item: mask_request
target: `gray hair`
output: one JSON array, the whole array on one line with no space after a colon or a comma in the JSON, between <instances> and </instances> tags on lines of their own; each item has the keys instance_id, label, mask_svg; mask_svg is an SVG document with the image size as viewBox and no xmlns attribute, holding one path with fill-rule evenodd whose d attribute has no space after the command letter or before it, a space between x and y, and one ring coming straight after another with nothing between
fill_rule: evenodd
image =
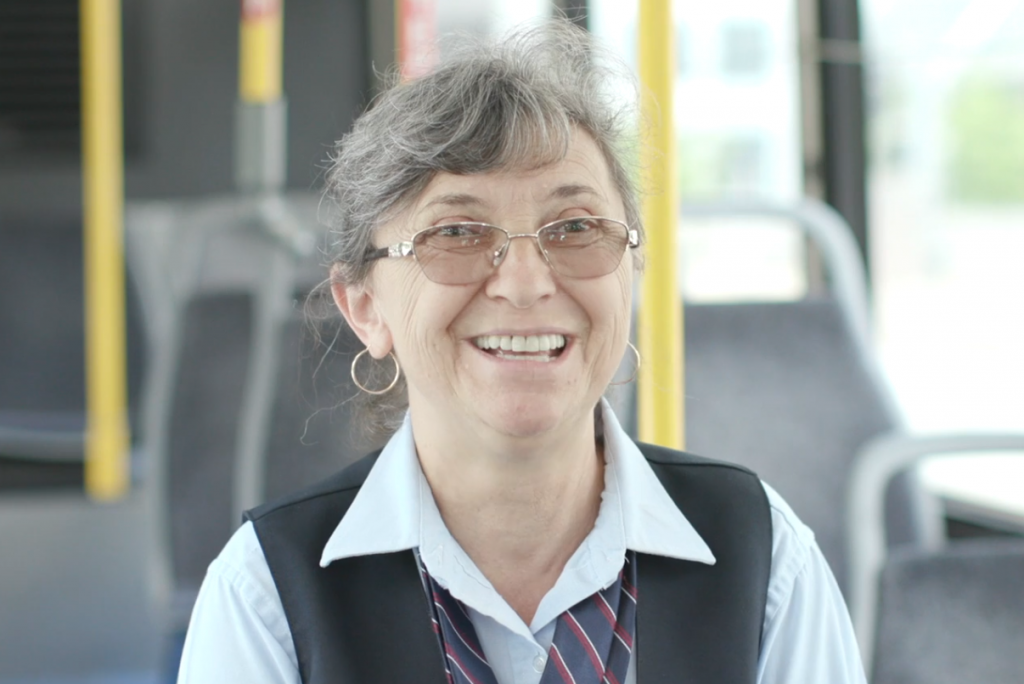
<instances>
[{"instance_id":1,"label":"gray hair","mask_svg":"<svg viewBox=\"0 0 1024 684\"><path fill-rule=\"evenodd\" d=\"M435 71L415 80L401 83L393 73L390 85L337 144L326 177L326 196L332 203L326 257L334 266L331 279L350 286L364 282L373 264L364 259L376 228L412 204L438 172L468 175L503 169L535 170L565 157L577 129L588 133L601 150L625 208L627 223L642 232L633 148L638 136L637 87L625 65L597 46L589 34L564 20L553 20L536 27L517 30L495 43L467 38ZM408 401L403 382L385 396L368 398L363 422L379 436L393 430ZM380 364L384 375L392 371L390 364Z\"/></svg>"}]
</instances>

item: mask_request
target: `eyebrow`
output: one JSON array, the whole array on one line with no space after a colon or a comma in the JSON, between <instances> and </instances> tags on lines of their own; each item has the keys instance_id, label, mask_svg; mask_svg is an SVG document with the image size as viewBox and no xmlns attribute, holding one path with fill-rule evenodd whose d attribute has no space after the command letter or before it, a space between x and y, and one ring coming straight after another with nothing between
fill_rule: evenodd
<instances>
[{"instance_id":1,"label":"eyebrow","mask_svg":"<svg viewBox=\"0 0 1024 684\"><path fill-rule=\"evenodd\" d=\"M456 207L471 206L486 206L487 202L481 198L467 193L446 193L433 198L424 205L424 209L436 206ZM582 184L567 184L556 187L548 195L548 199L568 199L582 195L591 195L597 197L603 197L599 192L590 186Z\"/></svg>"},{"instance_id":2,"label":"eyebrow","mask_svg":"<svg viewBox=\"0 0 1024 684\"><path fill-rule=\"evenodd\" d=\"M556 199L566 199L575 197L584 194L588 194L597 197L601 197L601 194L591 187L583 184L569 184L556 187L549 195L549 198Z\"/></svg>"},{"instance_id":3,"label":"eyebrow","mask_svg":"<svg viewBox=\"0 0 1024 684\"><path fill-rule=\"evenodd\" d=\"M465 193L446 193L433 198L424 206L424 209L436 206L483 206L487 204L479 197Z\"/></svg>"}]
</instances>

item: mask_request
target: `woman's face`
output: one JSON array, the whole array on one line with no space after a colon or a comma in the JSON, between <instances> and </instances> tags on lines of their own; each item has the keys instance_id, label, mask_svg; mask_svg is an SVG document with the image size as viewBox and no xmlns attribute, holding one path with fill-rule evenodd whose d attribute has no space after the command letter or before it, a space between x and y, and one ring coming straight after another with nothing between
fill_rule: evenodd
<instances>
[{"instance_id":1,"label":"woman's face","mask_svg":"<svg viewBox=\"0 0 1024 684\"><path fill-rule=\"evenodd\" d=\"M553 272L532 238L511 240L505 258L485 281L467 285L442 285L427 279L413 258L379 260L364 288L347 288L347 304L339 299L343 312L377 359L394 350L408 381L410 409L417 428L486 430L514 437L536 436L589 421L592 410L616 370L628 339L633 269L633 250L627 250L616 270L605 276L577 280ZM411 207L378 230L373 243L384 246L407 240L420 230L443 223L474 221L500 226L513 235L532 232L557 219L590 215L625 220L624 208L600 150L588 135L578 132L564 160L534 171L500 171L476 175L438 174ZM542 350L521 352L490 348L514 337L523 337L530 350L533 337ZM563 340L563 347L541 351Z\"/></svg>"}]
</instances>

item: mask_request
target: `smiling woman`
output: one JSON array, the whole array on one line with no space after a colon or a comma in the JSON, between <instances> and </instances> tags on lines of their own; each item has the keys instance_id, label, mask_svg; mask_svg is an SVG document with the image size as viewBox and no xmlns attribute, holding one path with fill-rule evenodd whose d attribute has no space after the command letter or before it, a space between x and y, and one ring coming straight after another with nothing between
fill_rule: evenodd
<instances>
[{"instance_id":1,"label":"smiling woman","mask_svg":"<svg viewBox=\"0 0 1024 684\"><path fill-rule=\"evenodd\" d=\"M407 238L414 258L378 263L362 283L335 282L334 295L341 311L376 359L394 351L405 370L413 432L426 438L419 449L421 460L432 460L434 450L451 453L447 440L427 437L428 432L511 435L536 442L578 440L622 357L628 337L633 268L624 205L599 148L588 133L575 131L563 158L537 169L502 169L467 175L438 171L416 199L376 229L376 239L391 243ZM537 355L484 353L478 341L489 337L535 338L557 334L566 341L557 356L544 355L549 362L539 366Z\"/></svg>"},{"instance_id":2,"label":"smiling woman","mask_svg":"<svg viewBox=\"0 0 1024 684\"><path fill-rule=\"evenodd\" d=\"M511 234L537 233L543 256L555 270L575 277L606 275L620 264L627 245L614 238L623 237L634 248L642 239L638 199L633 180L637 174L627 167L637 123L636 97L613 97L614 92L636 93L630 73L584 36L553 23L540 30L520 32L498 44L469 44L427 78L392 85L339 144L328 179L327 193L335 209L331 239L332 278L335 284L364 285L376 258L412 254L429 280L447 285L482 281L512 247ZM549 172L528 198L548 212L514 225L499 220L493 196L500 186L475 193L457 181L460 177L496 172L536 173L554 163L572 167L581 182ZM435 250L438 239L450 237L454 218L460 223L498 223L508 242L494 244L492 259L481 249L477 258L454 269L450 250ZM553 247L554 227L542 225L556 219L606 216L622 224L608 241L579 252L577 257ZM387 396L364 398L364 422L371 431L386 434L395 431L405 414L405 386L402 382ZM556 264L601 264L602 274L591 268L567 272ZM615 217L586 208L621 203ZM503 233L493 227L476 230L500 241ZM570 160L570 149L595 159ZM511 197L498 191L499 198L508 203ZM594 168L603 176L593 183ZM388 353L370 351L377 359ZM381 243L381 235L396 237Z\"/></svg>"},{"instance_id":3,"label":"smiling woman","mask_svg":"<svg viewBox=\"0 0 1024 684\"><path fill-rule=\"evenodd\" d=\"M633 279L639 267L642 233L624 147L633 104L609 96L608 81L622 73L609 67L585 33L558 21L492 45L470 46L430 74L387 90L338 145L327 187L336 204L330 286L338 308L371 357L404 379L377 392L388 404L369 407L363 419L394 426L387 447L316 486L253 511L211 567L196 605L180 671L180 682L405 682L587 684L669 681L794 683L864 681L841 596L810 532L773 491L745 469L630 441L602 397L628 345Z\"/></svg>"}]
</instances>

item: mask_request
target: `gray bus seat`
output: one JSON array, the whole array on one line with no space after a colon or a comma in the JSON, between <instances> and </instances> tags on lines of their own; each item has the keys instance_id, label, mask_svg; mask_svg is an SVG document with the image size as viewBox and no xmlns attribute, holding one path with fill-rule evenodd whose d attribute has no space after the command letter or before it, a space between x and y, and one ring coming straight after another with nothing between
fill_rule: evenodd
<instances>
[{"instance_id":1,"label":"gray bus seat","mask_svg":"<svg viewBox=\"0 0 1024 684\"><path fill-rule=\"evenodd\" d=\"M80 218L57 221L7 220L0 227L0 492L22 489L82 488L85 420L85 359L82 232ZM146 357L143 313L130 272L126 287L129 415L135 444L139 443L141 427L138 414Z\"/></svg>"},{"instance_id":2,"label":"gray bus seat","mask_svg":"<svg viewBox=\"0 0 1024 684\"><path fill-rule=\"evenodd\" d=\"M889 557L879 579L879 611L872 684L961 684L965 682L982 682L986 684L1018 684L1024 681L1024 540L974 539L950 544L947 548L934 552L910 548L899 549Z\"/></svg>"},{"instance_id":3,"label":"gray bus seat","mask_svg":"<svg viewBox=\"0 0 1024 684\"><path fill-rule=\"evenodd\" d=\"M182 323L180 355L167 436L169 518L174 576L178 587L187 587L190 594L197 591L209 564L233 532L231 501L238 427L250 351L253 300L248 293L226 292L199 297L186 304Z\"/></svg>"},{"instance_id":4,"label":"gray bus seat","mask_svg":"<svg viewBox=\"0 0 1024 684\"><path fill-rule=\"evenodd\" d=\"M114 505L89 502L81 492L12 492L0 498L0 635L0 679L2 683L29 681L156 683L165 666L162 588L166 585L152 547L161 541L153 537L150 501L138 490Z\"/></svg>"},{"instance_id":5,"label":"gray bus seat","mask_svg":"<svg viewBox=\"0 0 1024 684\"><path fill-rule=\"evenodd\" d=\"M841 587L846 587L845 494L852 461L861 446L873 437L897 428L899 419L891 413L862 361L838 304L834 299L791 302L686 306L687 402L688 450L744 464L755 471L785 498L802 520L810 526ZM890 539L904 541L914 537L914 530L906 525ZM906 510L896 518L905 521L912 515Z\"/></svg>"},{"instance_id":6,"label":"gray bus seat","mask_svg":"<svg viewBox=\"0 0 1024 684\"><path fill-rule=\"evenodd\" d=\"M109 505L90 502L83 491L85 396L82 236L80 218L63 221L5 221L0 228L0 550L0 681L85 682L89 681L154 682L163 668L162 581L152 495L156 485L147 478L141 406L148 352L144 315L129 271L127 295L129 417L132 431L133 487L126 499Z\"/></svg>"},{"instance_id":7,"label":"gray bus seat","mask_svg":"<svg viewBox=\"0 0 1024 684\"><path fill-rule=\"evenodd\" d=\"M862 262L848 227L835 211L820 202L806 200L796 205L740 204L683 206L682 231L689 220L752 218L786 220L805 235L820 253L828 285L827 292L794 301L775 302L685 303L687 450L747 465L781 493L813 531L844 592L848 585L845 491L852 464L860 447L874 436L900 429L903 422L871 349L866 285ZM894 483L889 490L888 541L895 544L935 537L931 503L911 472Z\"/></svg>"},{"instance_id":8,"label":"gray bus seat","mask_svg":"<svg viewBox=\"0 0 1024 684\"><path fill-rule=\"evenodd\" d=\"M151 428L154 467L163 483L161 511L174 590L170 621L172 632L183 632L207 566L238 525L240 473L251 474L250 462L262 459L269 412L273 403L285 324L298 302L296 291L308 286L315 245L317 197L298 194L284 199L223 197L194 200L138 202L128 205L128 255L144 276L140 289L163 344L156 355L145 412Z\"/></svg>"},{"instance_id":9,"label":"gray bus seat","mask_svg":"<svg viewBox=\"0 0 1024 684\"><path fill-rule=\"evenodd\" d=\"M988 682L1023 681L1024 656L1024 541L937 539L891 551L885 542L885 485L926 457L952 454L971 455L998 452L1024 452L1024 434L994 434L913 436L902 434L884 435L873 440L857 454L848 487L848 554L851 560L850 609L867 672L876 673L875 683L981 681ZM991 643L985 643L983 634L965 632L988 620L988 628L976 627L992 637ZM939 663L948 663L948 669L940 675ZM1018 673L1016 678L1002 679L1008 672ZM942 616L949 618L936 624L927 624ZM903 629L915 629L915 634L899 634ZM1004 609L1016 612L1007 619ZM962 619L949 617L962 611Z\"/></svg>"},{"instance_id":10,"label":"gray bus seat","mask_svg":"<svg viewBox=\"0 0 1024 684\"><path fill-rule=\"evenodd\" d=\"M280 372L265 455L266 469L265 499L270 500L318 481L364 455L377 446L357 423L351 403L358 392L350 377L350 363L362 345L336 311L328 320L311 322L301 310L296 310L287 323L281 360Z\"/></svg>"}]
</instances>

